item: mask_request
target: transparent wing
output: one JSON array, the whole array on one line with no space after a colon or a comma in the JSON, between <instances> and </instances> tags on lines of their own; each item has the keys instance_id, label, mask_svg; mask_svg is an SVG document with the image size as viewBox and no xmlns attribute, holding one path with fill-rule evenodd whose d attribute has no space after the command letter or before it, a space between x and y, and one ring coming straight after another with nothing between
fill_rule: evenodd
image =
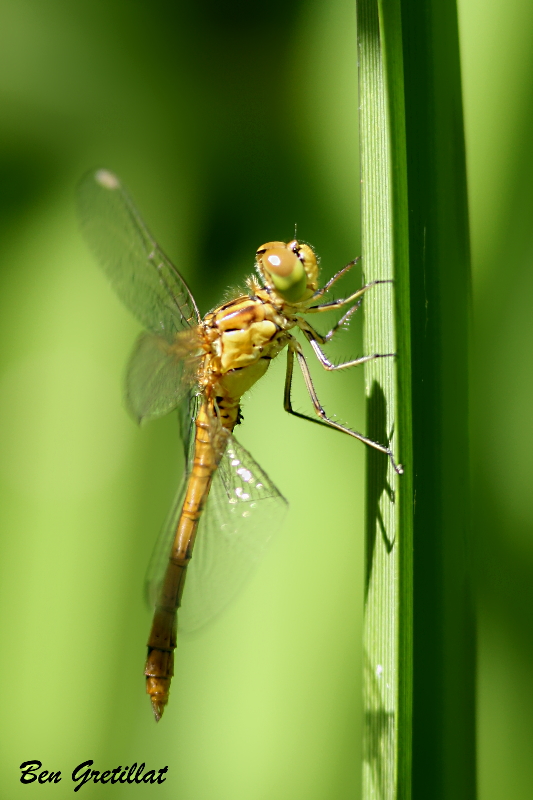
<instances>
[{"instance_id":1,"label":"transparent wing","mask_svg":"<svg viewBox=\"0 0 533 800\"><path fill-rule=\"evenodd\" d=\"M178 408L178 414L181 438L183 443L187 475L190 471L194 456L194 444L195 422L201 401L199 395L191 391L180 404Z\"/></svg>"},{"instance_id":2,"label":"transparent wing","mask_svg":"<svg viewBox=\"0 0 533 800\"><path fill-rule=\"evenodd\" d=\"M170 342L177 332L198 324L200 317L196 304L185 282L176 269L160 249L144 224L128 193L114 174L105 170L97 170L86 175L78 186L78 206L83 231L91 249L100 261L115 290L122 301L147 329L162 336Z\"/></svg>"},{"instance_id":3,"label":"transparent wing","mask_svg":"<svg viewBox=\"0 0 533 800\"><path fill-rule=\"evenodd\" d=\"M171 548L182 506L184 501L187 485L187 473L184 473L170 511L159 535L152 553L145 578L144 594L146 603L151 610L157 603L163 578L168 562Z\"/></svg>"},{"instance_id":4,"label":"transparent wing","mask_svg":"<svg viewBox=\"0 0 533 800\"><path fill-rule=\"evenodd\" d=\"M198 350L197 329L193 328L178 334L174 342L170 343L162 337L148 332L142 333L137 339L127 367L126 378L126 406L137 422L142 423L163 416L175 409L194 383L200 356L194 353Z\"/></svg>"},{"instance_id":5,"label":"transparent wing","mask_svg":"<svg viewBox=\"0 0 533 800\"><path fill-rule=\"evenodd\" d=\"M192 558L188 568L181 608L178 613L178 629L183 632L191 632L201 627L223 610L241 589L261 559L272 536L280 527L288 506L285 499L250 455L231 435L226 450L214 475L208 499L200 521ZM151 561L147 577L147 597L152 604L156 603L161 583L184 498L187 480L185 475Z\"/></svg>"},{"instance_id":6,"label":"transparent wing","mask_svg":"<svg viewBox=\"0 0 533 800\"><path fill-rule=\"evenodd\" d=\"M178 614L178 629L183 632L191 632L201 627L223 610L245 584L260 561L272 537L280 527L288 507L286 500L251 456L234 438L230 437L225 453L214 477L206 506L200 522L192 559L188 568L181 608Z\"/></svg>"},{"instance_id":7,"label":"transparent wing","mask_svg":"<svg viewBox=\"0 0 533 800\"><path fill-rule=\"evenodd\" d=\"M191 468L194 455L194 428L200 400L193 392L189 392L178 405L178 415L185 459L185 468L179 486L168 515L163 525L153 550L145 578L144 594L147 605L152 609L156 605L162 580L167 566L170 552L186 492L188 477Z\"/></svg>"}]
</instances>

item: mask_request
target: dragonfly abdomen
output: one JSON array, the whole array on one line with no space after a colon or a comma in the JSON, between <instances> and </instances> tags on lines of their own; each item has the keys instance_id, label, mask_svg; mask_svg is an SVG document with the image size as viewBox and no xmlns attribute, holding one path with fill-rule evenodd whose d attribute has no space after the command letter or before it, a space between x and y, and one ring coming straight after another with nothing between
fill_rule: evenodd
<instances>
[{"instance_id":1,"label":"dragonfly abdomen","mask_svg":"<svg viewBox=\"0 0 533 800\"><path fill-rule=\"evenodd\" d=\"M150 697L156 721L161 718L168 699L174 664L174 650L176 646L177 613L184 587L187 567L191 557L198 525L209 491L213 475L224 451L225 441L213 441L210 413L206 402L201 406L196 422L195 448L193 463L187 486L186 494L154 616L148 643L148 653L145 668L146 690Z\"/></svg>"}]
</instances>

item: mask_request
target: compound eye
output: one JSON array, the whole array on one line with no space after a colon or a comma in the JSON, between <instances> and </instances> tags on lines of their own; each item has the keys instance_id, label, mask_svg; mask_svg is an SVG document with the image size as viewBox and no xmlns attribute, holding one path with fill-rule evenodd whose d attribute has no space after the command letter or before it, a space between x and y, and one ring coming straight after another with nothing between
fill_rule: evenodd
<instances>
[{"instance_id":1,"label":"compound eye","mask_svg":"<svg viewBox=\"0 0 533 800\"><path fill-rule=\"evenodd\" d=\"M293 240L287 244L287 249L291 250L294 252L305 267L310 277L312 272L317 269L317 257L313 250L309 245L299 243L297 240Z\"/></svg>"},{"instance_id":2,"label":"compound eye","mask_svg":"<svg viewBox=\"0 0 533 800\"><path fill-rule=\"evenodd\" d=\"M291 276L299 262L298 258L294 252L286 249L277 247L266 250L261 257L262 264L265 270L271 274L284 278Z\"/></svg>"},{"instance_id":3,"label":"compound eye","mask_svg":"<svg viewBox=\"0 0 533 800\"><path fill-rule=\"evenodd\" d=\"M295 253L300 260L301 260L300 251L302 246L300 244L295 238L294 240L292 240L286 245L287 249Z\"/></svg>"}]
</instances>

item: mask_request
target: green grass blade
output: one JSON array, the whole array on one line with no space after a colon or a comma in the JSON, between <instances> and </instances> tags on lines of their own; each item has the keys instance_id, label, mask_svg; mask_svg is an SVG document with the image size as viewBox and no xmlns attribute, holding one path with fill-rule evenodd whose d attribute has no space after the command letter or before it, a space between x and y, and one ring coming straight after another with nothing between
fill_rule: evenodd
<instances>
[{"instance_id":1,"label":"green grass blade","mask_svg":"<svg viewBox=\"0 0 533 800\"><path fill-rule=\"evenodd\" d=\"M371 438L386 443L391 439L394 456L405 465L405 475L398 476L380 453L368 452L367 514L367 549L364 648L364 699L365 715L363 780L365 797L396 798L401 784L405 797L409 796L411 738L412 614L412 478L410 372L410 317L406 171L403 104L401 29L398 24L391 26L391 37L384 52L383 26L376 3L362 0L358 6L363 265L366 281L393 278L395 283L377 287L365 299L365 353L398 353L398 359L382 359L369 363L366 373L368 404L367 428ZM399 9L396 4L392 10L399 20ZM406 322L396 327L396 318Z\"/></svg>"},{"instance_id":2,"label":"green grass blade","mask_svg":"<svg viewBox=\"0 0 533 800\"><path fill-rule=\"evenodd\" d=\"M365 352L398 352L398 360L382 359L367 365L368 435L385 443L391 436L394 453L404 466L405 474L399 478L377 453L368 453L366 606L365 611L365 671L364 798L471 798L475 796L473 634L465 545L468 521L467 364L469 308L469 258L466 183L456 9L453 3L358 0L359 67L363 261L366 281L392 277L395 284L374 289L365 299Z\"/></svg>"}]
</instances>

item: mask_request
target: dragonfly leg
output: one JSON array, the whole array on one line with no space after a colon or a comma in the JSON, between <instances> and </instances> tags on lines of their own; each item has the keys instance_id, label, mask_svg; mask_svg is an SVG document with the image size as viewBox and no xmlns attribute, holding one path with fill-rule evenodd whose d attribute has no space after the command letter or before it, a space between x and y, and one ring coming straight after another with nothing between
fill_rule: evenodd
<instances>
[{"instance_id":1,"label":"dragonfly leg","mask_svg":"<svg viewBox=\"0 0 533 800\"><path fill-rule=\"evenodd\" d=\"M329 340L324 337L318 337L316 333L310 326L306 327L300 326L304 334L308 340L322 366L328 371L334 371L356 366L378 358L387 357L392 357L396 355L395 353L379 354L373 354L365 356L346 362L339 364L333 364L327 357L321 349L316 338ZM337 326L325 336L331 337L329 334L333 335L337 328Z\"/></svg>"},{"instance_id":2,"label":"dragonfly leg","mask_svg":"<svg viewBox=\"0 0 533 800\"><path fill-rule=\"evenodd\" d=\"M342 277L360 260L361 256L358 256L335 274L323 287L315 292L312 299L318 299L325 295L336 281Z\"/></svg>"},{"instance_id":3,"label":"dragonfly leg","mask_svg":"<svg viewBox=\"0 0 533 800\"><path fill-rule=\"evenodd\" d=\"M367 445L387 455L395 471L399 474L403 474L403 467L395 462L391 449L382 445L347 427L328 418L319 400L314 387L308 365L298 342L293 339L289 342L284 398L284 407L287 412L300 418L338 430L355 438ZM319 419L314 418L296 411L292 408L291 395L291 388L295 353L297 358L305 383L315 411Z\"/></svg>"},{"instance_id":4,"label":"dragonfly leg","mask_svg":"<svg viewBox=\"0 0 533 800\"><path fill-rule=\"evenodd\" d=\"M305 335L311 334L312 338L321 344L325 344L330 341L339 328L349 321L350 317L358 310L362 301L361 297L338 321L327 334L323 335L318 332L305 320L301 318L298 318L298 325Z\"/></svg>"},{"instance_id":5,"label":"dragonfly leg","mask_svg":"<svg viewBox=\"0 0 533 800\"><path fill-rule=\"evenodd\" d=\"M346 298L341 298L322 304L316 306L312 306L305 311L305 313L318 313L335 309L351 303L361 297L367 290L376 285L394 282L390 279L384 280L375 280L364 286Z\"/></svg>"}]
</instances>

